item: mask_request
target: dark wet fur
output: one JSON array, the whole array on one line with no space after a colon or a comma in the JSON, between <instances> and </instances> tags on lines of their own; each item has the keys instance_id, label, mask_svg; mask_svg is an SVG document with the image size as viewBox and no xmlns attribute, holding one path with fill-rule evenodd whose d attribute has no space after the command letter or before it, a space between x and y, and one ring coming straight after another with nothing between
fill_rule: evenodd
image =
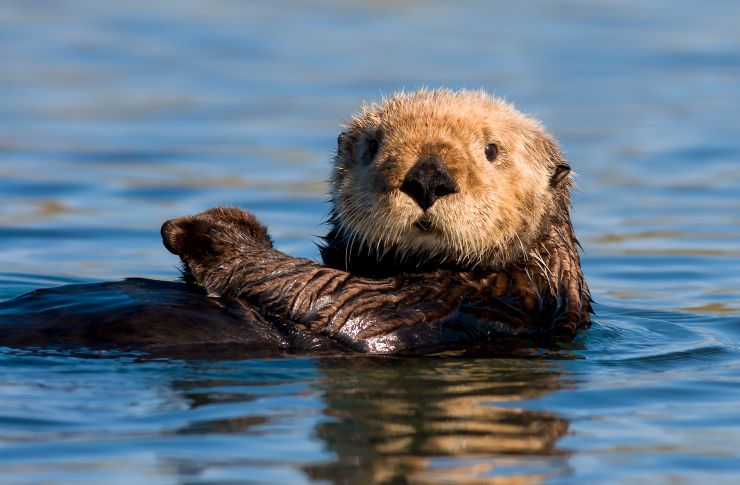
<instances>
[{"instance_id":1,"label":"dark wet fur","mask_svg":"<svg viewBox=\"0 0 740 485\"><path fill-rule=\"evenodd\" d=\"M0 344L10 347L72 348L134 350L168 354L195 355L200 347L207 346L213 350L226 347L232 352L268 355L278 355L300 351L336 352L344 349L332 339L300 331L288 323L275 318L268 321L251 307L232 300L208 298L200 287L183 283L133 278L118 282L71 285L34 291L23 296L0 303Z\"/></svg>"}]
</instances>

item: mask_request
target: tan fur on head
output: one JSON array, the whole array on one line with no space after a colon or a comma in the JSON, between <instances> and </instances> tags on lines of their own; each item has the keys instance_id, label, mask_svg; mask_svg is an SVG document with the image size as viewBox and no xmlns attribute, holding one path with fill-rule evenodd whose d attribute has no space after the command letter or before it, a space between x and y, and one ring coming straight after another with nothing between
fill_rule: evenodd
<instances>
[{"instance_id":1,"label":"tan fur on head","mask_svg":"<svg viewBox=\"0 0 740 485\"><path fill-rule=\"evenodd\" d=\"M421 90L416 92L396 94L378 104L368 105L350 121L345 132L340 135L332 180L335 223L351 244L379 252L391 250L408 259L431 258L475 268L494 269L525 259L531 247L545 232L562 198L567 199L568 180L558 184L557 167L566 165L554 140L539 122L522 114L511 105L482 91ZM425 156L441 161L454 180L458 191L437 199L426 212L400 188L408 171ZM485 153L486 146L494 142L498 148L498 157L490 162ZM371 155L376 145L378 153Z\"/></svg>"}]
</instances>

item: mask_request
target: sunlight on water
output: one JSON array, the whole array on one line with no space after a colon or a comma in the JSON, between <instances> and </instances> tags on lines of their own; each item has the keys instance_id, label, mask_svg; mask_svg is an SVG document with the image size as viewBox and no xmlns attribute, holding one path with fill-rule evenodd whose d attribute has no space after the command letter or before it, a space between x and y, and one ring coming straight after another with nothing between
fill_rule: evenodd
<instances>
[{"instance_id":1,"label":"sunlight on water","mask_svg":"<svg viewBox=\"0 0 740 485\"><path fill-rule=\"evenodd\" d=\"M269 226L279 249L298 256L317 257L316 237L325 232L327 177L338 131L364 100L425 85L489 89L542 120L556 134L578 176L573 217L584 248L584 267L597 304L597 323L570 346L494 358L460 354L425 358L314 358L177 360L102 352L77 355L4 349L0 354L0 482L7 483L459 483L733 483L740 474L740 94L740 4L727 0L704 2L398 2L209 2L181 1L104 3L81 0L68 2L10 1L0 5L0 290L2 300L41 287L139 276L176 279L178 261L162 248L158 229L163 220L223 203L248 208Z\"/></svg>"}]
</instances>

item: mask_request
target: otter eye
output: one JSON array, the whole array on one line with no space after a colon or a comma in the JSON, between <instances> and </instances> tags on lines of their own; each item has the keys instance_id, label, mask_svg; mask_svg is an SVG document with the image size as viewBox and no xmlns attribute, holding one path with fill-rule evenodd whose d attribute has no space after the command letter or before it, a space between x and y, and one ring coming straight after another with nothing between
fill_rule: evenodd
<instances>
[{"instance_id":1,"label":"otter eye","mask_svg":"<svg viewBox=\"0 0 740 485\"><path fill-rule=\"evenodd\" d=\"M486 146L485 151L485 155L488 161L493 161L497 158L498 152L498 147L495 143L491 143Z\"/></svg>"},{"instance_id":2,"label":"otter eye","mask_svg":"<svg viewBox=\"0 0 740 485\"><path fill-rule=\"evenodd\" d=\"M368 141L367 148L367 152L370 159L374 158L377 153L379 149L379 143L376 139L372 139Z\"/></svg>"}]
</instances>

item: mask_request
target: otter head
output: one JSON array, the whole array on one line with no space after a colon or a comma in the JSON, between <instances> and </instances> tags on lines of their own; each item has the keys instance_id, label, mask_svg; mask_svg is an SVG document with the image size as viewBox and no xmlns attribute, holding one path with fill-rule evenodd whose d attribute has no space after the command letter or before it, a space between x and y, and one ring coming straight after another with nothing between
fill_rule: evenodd
<instances>
[{"instance_id":1,"label":"otter head","mask_svg":"<svg viewBox=\"0 0 740 485\"><path fill-rule=\"evenodd\" d=\"M335 229L347 244L379 254L389 252L404 261L433 261L476 269L498 269L525 258L529 248L542 236L568 193L569 168L553 139L538 122L515 110L512 106L481 91L422 90L417 92L396 94L380 103L367 106L351 120L339 138L332 179L333 219Z\"/></svg>"}]
</instances>

